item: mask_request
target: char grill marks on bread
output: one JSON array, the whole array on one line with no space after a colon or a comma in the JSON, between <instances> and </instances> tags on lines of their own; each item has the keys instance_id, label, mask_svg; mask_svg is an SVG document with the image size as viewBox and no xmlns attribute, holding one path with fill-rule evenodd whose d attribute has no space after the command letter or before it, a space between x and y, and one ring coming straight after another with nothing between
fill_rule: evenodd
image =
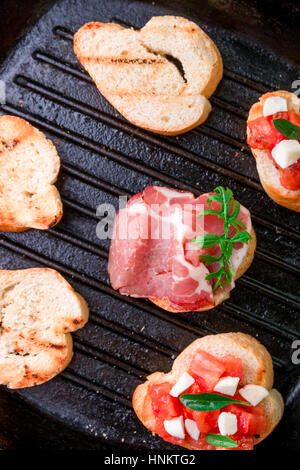
<instances>
[{"instance_id":1,"label":"char grill marks on bread","mask_svg":"<svg viewBox=\"0 0 300 470\"><path fill-rule=\"evenodd\" d=\"M104 96L123 116L136 125L157 133L175 135L189 130L205 121L211 109L208 99L212 94L222 77L223 69L221 56L213 41L194 23L181 17L163 16L153 18L139 31L124 28L118 24L108 23L86 23L74 36L74 50L79 60L94 80L98 89ZM184 77L180 72L168 56L178 59L183 67Z\"/></svg>"},{"instance_id":2,"label":"char grill marks on bread","mask_svg":"<svg viewBox=\"0 0 300 470\"><path fill-rule=\"evenodd\" d=\"M49 380L63 370L69 363L73 354L72 338L70 333L84 326L88 319L89 312L87 304L81 296L75 292L65 279L56 271L46 268L35 268L14 271L0 270L0 384L6 385L10 388L20 388L34 386Z\"/></svg>"},{"instance_id":3,"label":"char grill marks on bread","mask_svg":"<svg viewBox=\"0 0 300 470\"><path fill-rule=\"evenodd\" d=\"M60 166L60 159L53 144L37 129L21 118L5 115L0 117L0 230L17 232L33 228L45 230L56 224L61 219L63 210L59 193L54 184L57 178Z\"/></svg>"}]
</instances>

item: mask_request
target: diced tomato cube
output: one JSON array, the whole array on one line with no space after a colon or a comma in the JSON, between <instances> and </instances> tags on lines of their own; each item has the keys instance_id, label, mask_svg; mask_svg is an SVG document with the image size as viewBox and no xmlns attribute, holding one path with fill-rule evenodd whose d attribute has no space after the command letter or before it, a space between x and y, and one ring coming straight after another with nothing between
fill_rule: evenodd
<instances>
[{"instance_id":1,"label":"diced tomato cube","mask_svg":"<svg viewBox=\"0 0 300 470\"><path fill-rule=\"evenodd\" d=\"M196 421L198 428L200 432L205 434L209 432L213 429L217 427L217 423L220 412L220 410L217 410L204 412L192 410L184 406L183 407L183 414L185 419L191 419ZM205 388L201 387L195 382L186 393L197 394L202 393L206 391Z\"/></svg>"},{"instance_id":2,"label":"diced tomato cube","mask_svg":"<svg viewBox=\"0 0 300 470\"><path fill-rule=\"evenodd\" d=\"M267 424L267 420L265 414L264 409L258 406L254 407L246 407L235 405L228 405L224 411L233 413L237 416L238 426L238 433L245 435L258 435L264 433L266 429Z\"/></svg>"},{"instance_id":3,"label":"diced tomato cube","mask_svg":"<svg viewBox=\"0 0 300 470\"><path fill-rule=\"evenodd\" d=\"M223 375L224 376L239 377L241 381L242 380L243 372L242 364L242 360L231 355L226 355L228 356L224 356L221 360L225 367L225 371Z\"/></svg>"},{"instance_id":4,"label":"diced tomato cube","mask_svg":"<svg viewBox=\"0 0 300 470\"><path fill-rule=\"evenodd\" d=\"M188 372L194 377L198 384L202 387L206 387L206 391L208 392L213 390L220 377L223 375L226 369L225 365L221 361L210 354L202 350L198 350L195 354L190 364Z\"/></svg>"},{"instance_id":5,"label":"diced tomato cube","mask_svg":"<svg viewBox=\"0 0 300 470\"><path fill-rule=\"evenodd\" d=\"M166 382L159 384L151 384L148 389L148 392L151 399L152 407L153 412L156 417L162 420L168 420L180 415L181 413L181 404L178 398L172 397L170 393L173 384Z\"/></svg>"},{"instance_id":6,"label":"diced tomato cube","mask_svg":"<svg viewBox=\"0 0 300 470\"><path fill-rule=\"evenodd\" d=\"M296 190L300 189L300 158L295 164L291 165L284 169L280 168L280 181L282 185L286 188L290 190Z\"/></svg>"},{"instance_id":7,"label":"diced tomato cube","mask_svg":"<svg viewBox=\"0 0 300 470\"><path fill-rule=\"evenodd\" d=\"M254 446L253 437L245 436L241 436L237 438L236 438L233 436L230 437L237 442L239 444L237 448L233 449L236 450L253 450L254 448Z\"/></svg>"},{"instance_id":8,"label":"diced tomato cube","mask_svg":"<svg viewBox=\"0 0 300 470\"><path fill-rule=\"evenodd\" d=\"M285 139L283 135L277 131L273 123L273 119L289 119L289 116L287 112L282 112L275 115L265 117L261 117L254 120L248 122L249 134L247 141L248 145L253 148L261 149L265 149L272 148L282 140Z\"/></svg>"},{"instance_id":9,"label":"diced tomato cube","mask_svg":"<svg viewBox=\"0 0 300 470\"><path fill-rule=\"evenodd\" d=\"M291 110L288 112L289 116L289 121L298 126L300 126L300 114L298 113L294 110Z\"/></svg>"}]
</instances>

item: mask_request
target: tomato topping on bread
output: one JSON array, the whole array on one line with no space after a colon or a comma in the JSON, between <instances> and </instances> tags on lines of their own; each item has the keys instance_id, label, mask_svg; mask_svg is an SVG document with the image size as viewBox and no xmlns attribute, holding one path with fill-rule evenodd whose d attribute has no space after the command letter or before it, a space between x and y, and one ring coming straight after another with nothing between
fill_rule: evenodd
<instances>
[{"instance_id":1,"label":"tomato topping on bread","mask_svg":"<svg viewBox=\"0 0 300 470\"><path fill-rule=\"evenodd\" d=\"M281 205L300 212L300 100L292 93L284 91L271 92L261 96L259 102L254 104L250 110L247 125L247 141L256 160L257 168L262 185L270 197L276 202Z\"/></svg>"},{"instance_id":2,"label":"tomato topping on bread","mask_svg":"<svg viewBox=\"0 0 300 470\"><path fill-rule=\"evenodd\" d=\"M149 376L147 382L137 387L133 397L133 405L138 417L147 428L168 442L194 450L214 450L225 449L250 450L268 435L278 423L283 413L283 400L278 391L272 388L273 382L273 370L271 357L266 349L253 337L240 333L228 333L203 337L195 341L182 352L174 362L171 372L166 374L157 372Z\"/></svg>"}]
</instances>

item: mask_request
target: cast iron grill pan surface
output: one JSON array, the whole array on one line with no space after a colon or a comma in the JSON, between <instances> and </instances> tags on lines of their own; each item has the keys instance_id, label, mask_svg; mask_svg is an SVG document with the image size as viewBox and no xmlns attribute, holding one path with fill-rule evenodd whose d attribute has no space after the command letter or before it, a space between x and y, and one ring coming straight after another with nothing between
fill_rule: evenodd
<instances>
[{"instance_id":1,"label":"cast iron grill pan surface","mask_svg":"<svg viewBox=\"0 0 300 470\"><path fill-rule=\"evenodd\" d=\"M64 0L55 4L20 41L1 67L1 79L6 82L7 100L0 112L20 116L41 130L55 142L62 163L58 186L64 205L64 217L57 226L45 232L34 230L17 234L0 232L0 269L14 269L47 266L58 270L89 303L91 314L89 323L74 335L74 358L67 370L43 386L13 392L38 409L98 441L133 449L172 449L176 448L154 436L141 425L132 410L131 399L134 389L150 373L157 370L168 371L175 357L193 340L205 334L234 331L242 331L258 338L271 352L275 367L275 383L288 401L287 413L278 429L260 448L294 448L298 446L296 410L299 406L298 379L299 371L291 364L292 342L300 337L299 298L299 215L273 203L264 192L259 182L254 161L245 143L245 119L249 108L264 91L281 88L289 90L299 71L290 63L246 38L202 22L200 14L177 7L169 8L138 2ZM162 310L145 300L121 296L110 287L107 272L108 240L98 240L95 227L99 221L95 208L102 203L111 203L118 207L118 196L130 196L152 183L191 191L196 195L211 190L218 185L230 186L238 200L250 209L258 239L256 257L250 269L239 281L229 300L212 311L174 315ZM137 28L142 27L153 15L176 14L188 17L204 28L220 49L225 65L224 77L212 99L213 111L204 125L178 137L165 137L149 133L127 122L100 94L86 72L82 69L73 52L72 41L74 32L87 21L110 21Z\"/></svg>"}]
</instances>

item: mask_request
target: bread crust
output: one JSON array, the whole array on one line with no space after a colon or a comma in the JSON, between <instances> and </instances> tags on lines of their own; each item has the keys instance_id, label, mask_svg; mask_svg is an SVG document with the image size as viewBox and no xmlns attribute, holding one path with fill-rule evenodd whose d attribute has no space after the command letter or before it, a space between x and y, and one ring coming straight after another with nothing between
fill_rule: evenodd
<instances>
[{"instance_id":1,"label":"bread crust","mask_svg":"<svg viewBox=\"0 0 300 470\"><path fill-rule=\"evenodd\" d=\"M264 409L267 417L268 427L265 433L259 437L254 438L254 444L258 444L269 435L279 422L283 414L284 404L281 394L276 390L272 388L274 378L272 360L270 355L264 346L254 338L243 333L224 333L222 334L210 335L197 339L192 343L175 359L172 369L169 373L156 372L147 377L147 381L136 388L132 399L133 407L139 419L150 431L155 432L155 417L152 411L151 402L148 392L149 385L165 382L175 383L178 379L188 368L190 362L195 352L199 349L201 349L217 357L223 357L228 354L231 354L242 359L243 363L243 371L244 375L241 384L251 383L263 386L270 391L269 396L264 399L260 404ZM183 446L191 450L200 450L197 448L188 444ZM252 382L247 382L248 378Z\"/></svg>"},{"instance_id":2,"label":"bread crust","mask_svg":"<svg viewBox=\"0 0 300 470\"><path fill-rule=\"evenodd\" d=\"M285 188L280 184L279 171L275 166L269 157L267 150L255 149L251 148L252 153L256 160L257 171L262 185L268 195L272 199L278 204L282 206L298 212L300 211L300 190L293 191ZM263 116L263 105L267 98L274 96L279 96L285 98L288 103L288 109L295 109L298 113L300 106L300 99L295 94L282 90L268 93L261 96L258 102L253 105L250 109L247 123L255 119ZM249 136L249 128L247 125L247 136Z\"/></svg>"},{"instance_id":3,"label":"bread crust","mask_svg":"<svg viewBox=\"0 0 300 470\"><path fill-rule=\"evenodd\" d=\"M235 281L245 273L252 263L254 257L257 241L255 232L252 227L251 234L252 238L248 244L248 249L246 254L235 275ZM149 300L159 307L170 312L175 313L181 313L188 312L191 310L179 309L175 309L171 307L168 299L163 299L149 298ZM226 300L230 297L230 292L225 292L218 294L219 293L214 294L215 305L210 307L197 309L192 311L206 311L214 308Z\"/></svg>"},{"instance_id":4,"label":"bread crust","mask_svg":"<svg viewBox=\"0 0 300 470\"><path fill-rule=\"evenodd\" d=\"M181 17L165 16L163 17L154 17L139 31L129 30L113 23L88 23L81 27L74 37L74 51L78 59L91 75L102 95L128 120L137 126L152 132L167 135L176 135L186 132L203 123L207 118L211 110L211 105L207 99L212 95L223 75L223 65L221 56L219 51L211 39L196 24ZM177 34L185 41L185 50L179 51L182 55L181 59L185 73L190 80L184 81L176 70L177 79L182 82L180 90L171 96L170 92L161 91L157 96L155 91L148 90L146 85L137 86L133 94L132 90L126 89L116 90L117 85L113 92L105 80L101 79L101 73L98 69L104 62L107 67L114 67L115 74L121 74L130 61L131 67L151 68L151 73L146 82L153 80L155 83L157 73L160 68L169 68L174 66L169 64L166 56L172 56L178 58L178 50L175 46ZM110 57L101 56L102 50L99 46L93 56L86 55L85 48L85 43L90 34L96 35L101 29L108 34L123 31L131 31L129 41L134 37L138 39L145 52L151 53L151 57L139 57L143 53L137 45L134 59L127 50L123 55L121 51ZM146 109L150 102L154 109L159 109L161 114L171 115L169 119L163 122L158 119L150 120L151 112L133 112L142 99ZM197 83L193 78L193 74L189 72L196 67L195 60L185 60L186 45L203 66L197 74L204 76L200 87L192 86ZM176 123L171 111L175 111L175 105L179 109L186 109L184 122L178 119ZM198 107L199 112L190 116L188 113L189 109ZM201 49L201 57L196 55L197 47ZM169 40L173 33L175 38L173 42ZM154 39L159 36L159 43Z\"/></svg>"},{"instance_id":5,"label":"bread crust","mask_svg":"<svg viewBox=\"0 0 300 470\"><path fill-rule=\"evenodd\" d=\"M60 161L55 147L51 141L46 139L45 135L23 119L15 116L3 115L0 120L0 231L21 232L33 228L44 230L53 226L59 222L63 213L62 204L58 190L54 185L57 179L60 167ZM39 152L36 169L34 168L31 159L37 157L37 152Z\"/></svg>"},{"instance_id":6,"label":"bread crust","mask_svg":"<svg viewBox=\"0 0 300 470\"><path fill-rule=\"evenodd\" d=\"M1 323L0 340L0 383L14 389L28 387L41 384L49 380L66 368L73 356L73 346L71 332L83 327L88 320L89 310L86 302L57 271L47 268L31 268L17 271L0 270L0 319Z\"/></svg>"}]
</instances>

